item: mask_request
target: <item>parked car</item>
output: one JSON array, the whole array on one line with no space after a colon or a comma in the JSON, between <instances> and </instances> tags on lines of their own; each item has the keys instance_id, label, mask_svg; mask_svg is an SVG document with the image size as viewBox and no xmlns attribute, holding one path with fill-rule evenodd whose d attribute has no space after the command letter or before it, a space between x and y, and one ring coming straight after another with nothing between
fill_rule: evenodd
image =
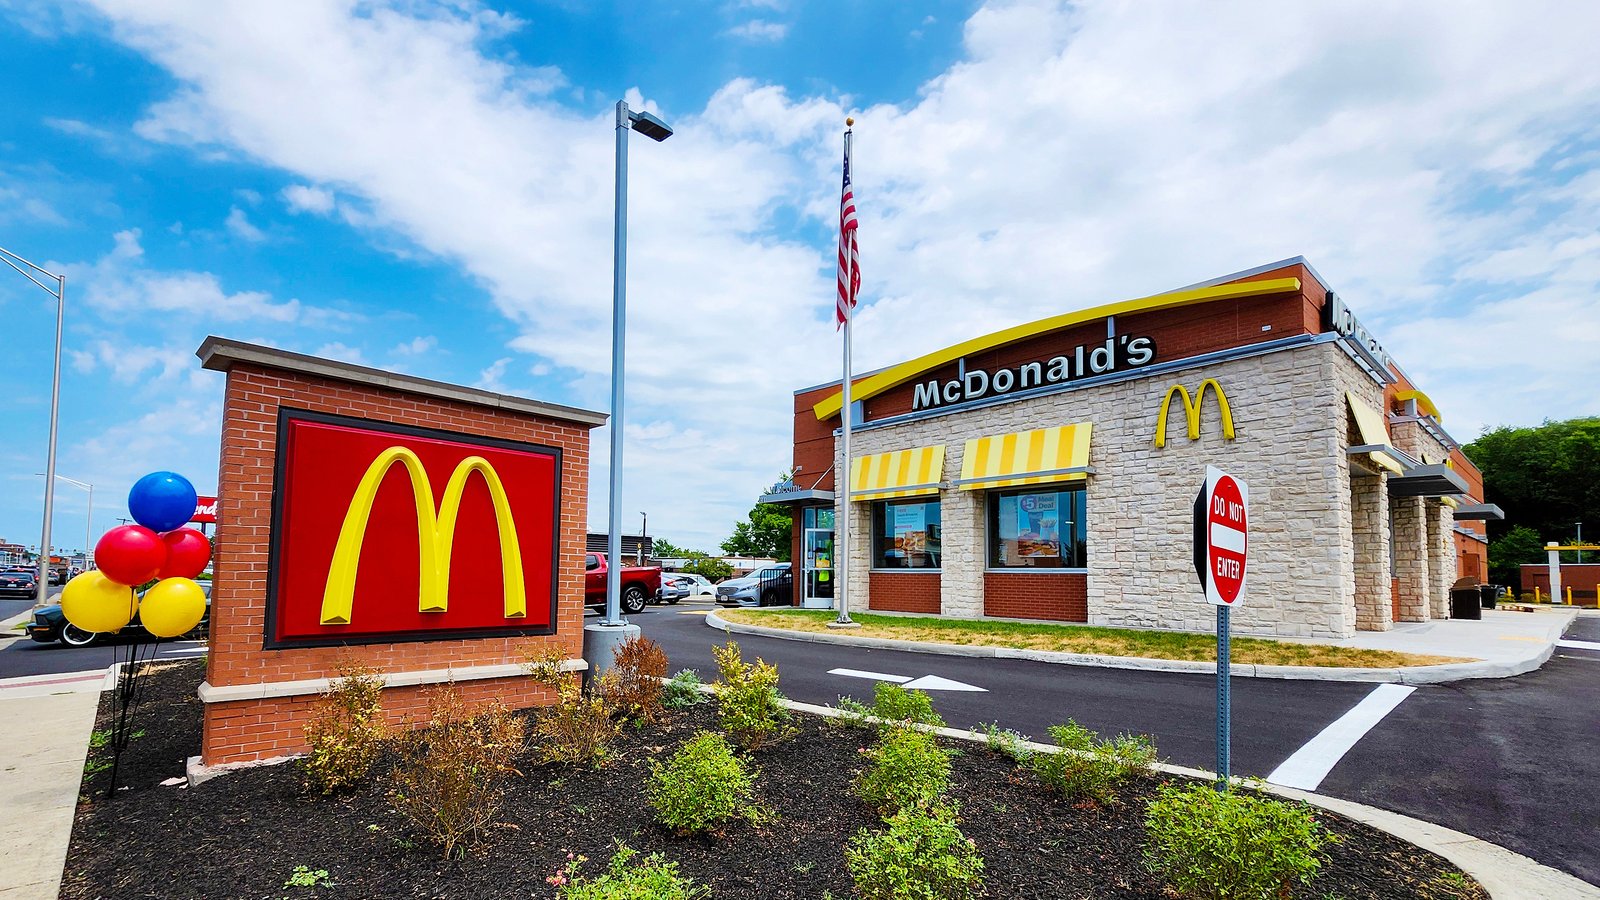
<instances>
[{"instance_id":1,"label":"parked car","mask_svg":"<svg viewBox=\"0 0 1600 900\"><path fill-rule=\"evenodd\" d=\"M23 569L13 569L0 573L0 595L34 596L37 592L37 576L35 571Z\"/></svg>"},{"instance_id":2,"label":"parked car","mask_svg":"<svg viewBox=\"0 0 1600 900\"><path fill-rule=\"evenodd\" d=\"M620 606L623 613L631 615L643 611L649 599L655 596L661 585L662 569L658 566L627 566L620 569ZM592 608L603 610L606 604L608 565L604 555L590 553L586 555L586 605Z\"/></svg>"},{"instance_id":3,"label":"parked car","mask_svg":"<svg viewBox=\"0 0 1600 900\"><path fill-rule=\"evenodd\" d=\"M27 624L26 631L29 637L40 643L58 642L70 647L88 646L107 636L103 633L83 631L66 620L59 603L35 609L32 621ZM198 582L206 598L206 610L196 630L204 634L209 624L209 609L212 584L208 581ZM142 627L136 614L133 620L120 634L131 629L142 632Z\"/></svg>"},{"instance_id":4,"label":"parked car","mask_svg":"<svg viewBox=\"0 0 1600 900\"><path fill-rule=\"evenodd\" d=\"M769 606L790 604L792 589L791 563L779 563L772 566L767 566L741 578L727 580L717 585L716 599L719 604L730 606Z\"/></svg>"},{"instance_id":5,"label":"parked car","mask_svg":"<svg viewBox=\"0 0 1600 900\"><path fill-rule=\"evenodd\" d=\"M669 574L662 576L661 585L656 594L655 598L656 602L664 602L670 605L674 604L691 595L689 584L678 576Z\"/></svg>"},{"instance_id":6,"label":"parked car","mask_svg":"<svg viewBox=\"0 0 1600 900\"><path fill-rule=\"evenodd\" d=\"M689 587L690 596L708 595L716 596L716 585L704 576L696 573L674 573L674 576Z\"/></svg>"}]
</instances>

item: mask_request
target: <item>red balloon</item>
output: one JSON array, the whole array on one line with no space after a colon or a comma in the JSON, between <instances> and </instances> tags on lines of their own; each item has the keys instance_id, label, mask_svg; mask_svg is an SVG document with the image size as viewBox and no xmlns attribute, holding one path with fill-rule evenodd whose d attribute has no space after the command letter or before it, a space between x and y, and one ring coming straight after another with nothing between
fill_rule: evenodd
<instances>
[{"instance_id":1,"label":"red balloon","mask_svg":"<svg viewBox=\"0 0 1600 900\"><path fill-rule=\"evenodd\" d=\"M167 547L167 558L159 573L159 578L193 578L201 573L210 559L211 549L209 541L203 533L191 528L179 528L162 534L161 539Z\"/></svg>"},{"instance_id":2,"label":"red balloon","mask_svg":"<svg viewBox=\"0 0 1600 900\"><path fill-rule=\"evenodd\" d=\"M123 585L136 586L156 578L167 560L168 546L157 533L141 525L124 525L108 530L96 544L95 559L98 568L106 578Z\"/></svg>"}]
</instances>

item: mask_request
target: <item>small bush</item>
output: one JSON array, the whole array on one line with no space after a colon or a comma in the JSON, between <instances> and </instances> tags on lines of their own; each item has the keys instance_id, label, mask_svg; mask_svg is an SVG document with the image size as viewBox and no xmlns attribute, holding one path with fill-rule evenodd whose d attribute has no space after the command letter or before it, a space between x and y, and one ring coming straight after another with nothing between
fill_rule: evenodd
<instances>
[{"instance_id":1,"label":"small bush","mask_svg":"<svg viewBox=\"0 0 1600 900\"><path fill-rule=\"evenodd\" d=\"M1037 777L1047 786L1068 798L1104 805L1115 800L1119 786L1133 777L1150 771L1156 759L1155 747L1148 737L1120 736L1110 741L1096 741L1095 733L1070 720L1066 725L1050 726L1049 732L1061 751L1054 753L1036 753L1028 763Z\"/></svg>"},{"instance_id":2,"label":"small bush","mask_svg":"<svg viewBox=\"0 0 1600 900\"><path fill-rule=\"evenodd\" d=\"M557 900L700 900L709 896L708 888L695 885L692 879L678 875L677 863L668 862L661 854L656 853L635 862L638 852L620 844L605 873L592 877L583 875L580 870L587 857L569 855L569 864L546 881L557 888Z\"/></svg>"},{"instance_id":3,"label":"small bush","mask_svg":"<svg viewBox=\"0 0 1600 900\"><path fill-rule=\"evenodd\" d=\"M933 734L910 728L901 727L884 730L875 746L862 752L869 765L855 780L854 791L858 797L885 815L910 807L935 803L948 787L952 753L939 747Z\"/></svg>"},{"instance_id":4,"label":"small bush","mask_svg":"<svg viewBox=\"0 0 1600 900\"><path fill-rule=\"evenodd\" d=\"M610 671L597 680L596 691L585 693L577 677L561 669L562 660L559 654L552 652L524 664L532 677L557 692L557 702L544 710L534 719L533 730L537 756L541 763L567 763L600 766L609 760L612 745L621 730L612 717L612 708L608 700Z\"/></svg>"},{"instance_id":5,"label":"small bush","mask_svg":"<svg viewBox=\"0 0 1600 900\"><path fill-rule=\"evenodd\" d=\"M675 674L664 686L663 703L668 708L688 708L711 699L700 690L702 683L696 672L691 669L684 669Z\"/></svg>"},{"instance_id":6,"label":"small bush","mask_svg":"<svg viewBox=\"0 0 1600 900\"><path fill-rule=\"evenodd\" d=\"M658 643L642 636L635 636L614 649L614 663L601 683L611 704L626 714L647 721L654 721L662 710L663 678L667 675L668 658Z\"/></svg>"},{"instance_id":7,"label":"small bush","mask_svg":"<svg viewBox=\"0 0 1600 900\"><path fill-rule=\"evenodd\" d=\"M1029 738L1013 730L1000 728L997 722L978 725L976 729L986 736L986 747L989 751L1006 757L1020 765L1029 765L1037 751L1025 745Z\"/></svg>"},{"instance_id":8,"label":"small bush","mask_svg":"<svg viewBox=\"0 0 1600 900\"><path fill-rule=\"evenodd\" d=\"M743 818L753 822L760 821L764 815L754 801L754 775L734 753L727 741L719 734L702 731L681 747L663 764L654 764L649 789L649 802L656 812L656 820L682 834L709 831L735 819Z\"/></svg>"},{"instance_id":9,"label":"small bush","mask_svg":"<svg viewBox=\"0 0 1600 900\"><path fill-rule=\"evenodd\" d=\"M302 766L308 788L326 794L353 788L367 778L380 754L386 732L381 704L383 680L376 670L364 667L346 667L319 700L305 728L309 749Z\"/></svg>"},{"instance_id":10,"label":"small bush","mask_svg":"<svg viewBox=\"0 0 1600 900\"><path fill-rule=\"evenodd\" d=\"M776 667L758 658L754 664L744 663L737 643L731 640L727 644L711 649L719 670L720 678L717 688L720 724L734 743L747 750L758 750L780 742L796 732L788 723L791 714L780 703L781 697L777 689L779 675Z\"/></svg>"},{"instance_id":11,"label":"small bush","mask_svg":"<svg viewBox=\"0 0 1600 900\"><path fill-rule=\"evenodd\" d=\"M960 832L954 806L906 808L887 819L885 830L875 832L862 828L846 846L846 861L859 897L863 900L967 900L981 895L983 862L973 842Z\"/></svg>"},{"instance_id":12,"label":"small bush","mask_svg":"<svg viewBox=\"0 0 1600 900\"><path fill-rule=\"evenodd\" d=\"M944 728L945 722L933 708L930 695L920 690L908 690L900 685L886 682L878 682L875 687L875 700L872 714L886 723L912 723Z\"/></svg>"},{"instance_id":13,"label":"small bush","mask_svg":"<svg viewBox=\"0 0 1600 900\"><path fill-rule=\"evenodd\" d=\"M832 723L844 727L863 729L872 728L875 724L873 720L874 713L873 708L862 703L850 697L840 695L834 708L840 711L840 715L831 719Z\"/></svg>"},{"instance_id":14,"label":"small bush","mask_svg":"<svg viewBox=\"0 0 1600 900\"><path fill-rule=\"evenodd\" d=\"M525 746L526 722L495 703L473 714L452 684L436 691L430 700L431 724L402 737L399 742L400 756L389 798L394 809L437 843L448 858L455 855L465 842L491 822L502 798L504 778L516 772L512 763Z\"/></svg>"},{"instance_id":15,"label":"small bush","mask_svg":"<svg viewBox=\"0 0 1600 900\"><path fill-rule=\"evenodd\" d=\"M1209 784L1165 785L1146 811L1146 827L1150 842L1146 854L1147 865L1182 895L1207 900L1271 900L1289 895L1296 886L1308 883L1320 868L1319 852L1332 838L1316 820L1309 805L1283 802L1232 790L1219 791Z\"/></svg>"}]
</instances>

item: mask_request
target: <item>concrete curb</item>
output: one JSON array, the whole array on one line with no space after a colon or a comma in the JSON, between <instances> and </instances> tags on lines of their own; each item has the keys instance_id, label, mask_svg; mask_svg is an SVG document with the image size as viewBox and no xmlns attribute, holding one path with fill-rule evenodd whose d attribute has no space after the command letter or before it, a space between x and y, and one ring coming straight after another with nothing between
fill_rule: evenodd
<instances>
[{"instance_id":1,"label":"concrete curb","mask_svg":"<svg viewBox=\"0 0 1600 900\"><path fill-rule=\"evenodd\" d=\"M1292 800L1300 801L1372 827L1446 859L1479 882L1494 900L1593 900L1600 897L1600 888L1501 846L1433 823L1355 802L1236 777L1231 782ZM1211 782L1218 780L1214 772L1158 762L1154 768L1164 773ZM948 738L987 745L988 736L969 730L913 726ZM830 707L782 699L784 707L829 718L842 718L843 711ZM1024 740L1021 744L1039 752L1063 752L1053 745ZM714 695L715 688L705 684L700 690Z\"/></svg>"},{"instance_id":2,"label":"concrete curb","mask_svg":"<svg viewBox=\"0 0 1600 900\"><path fill-rule=\"evenodd\" d=\"M726 621L713 609L705 617L706 625L724 631L789 640L839 644L867 648L970 657L1020 659L1053 664L1200 674L1215 674L1215 662L1170 660L926 642L801 631ZM1229 668L1232 676L1304 680L1345 681L1417 685L1444 683L1469 679L1511 677L1538 669L1550 658L1556 648L1553 642L1529 656L1511 661L1478 660L1474 662L1400 668L1368 668L1316 667L1234 664Z\"/></svg>"}]
</instances>

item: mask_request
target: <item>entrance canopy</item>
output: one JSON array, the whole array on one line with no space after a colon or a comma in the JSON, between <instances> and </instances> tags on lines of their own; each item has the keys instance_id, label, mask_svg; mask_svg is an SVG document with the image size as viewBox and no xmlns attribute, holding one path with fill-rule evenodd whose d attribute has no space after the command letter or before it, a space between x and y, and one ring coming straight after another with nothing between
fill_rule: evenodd
<instances>
[{"instance_id":1,"label":"entrance canopy","mask_svg":"<svg viewBox=\"0 0 1600 900\"><path fill-rule=\"evenodd\" d=\"M1391 476L1388 480L1388 488L1390 496L1409 497L1439 497L1466 494L1470 491L1470 487L1463 477L1445 464L1430 464L1411 467L1403 475Z\"/></svg>"},{"instance_id":2,"label":"entrance canopy","mask_svg":"<svg viewBox=\"0 0 1600 900\"><path fill-rule=\"evenodd\" d=\"M961 477L956 484L962 491L1086 479L1094 470L1088 465L1092 424L1087 422L967 440L965 444Z\"/></svg>"}]
</instances>

